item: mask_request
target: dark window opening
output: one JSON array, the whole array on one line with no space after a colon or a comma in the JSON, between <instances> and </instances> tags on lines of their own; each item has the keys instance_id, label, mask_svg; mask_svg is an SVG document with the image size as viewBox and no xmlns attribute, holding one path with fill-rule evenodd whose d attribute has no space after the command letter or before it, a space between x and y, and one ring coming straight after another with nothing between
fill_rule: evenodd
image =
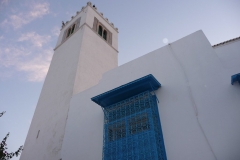
<instances>
[{"instance_id":1,"label":"dark window opening","mask_svg":"<svg viewBox=\"0 0 240 160\"><path fill-rule=\"evenodd\" d=\"M122 138L126 137L126 126L124 121L122 122L116 123L109 126L108 129L108 137L109 141L114 141L119 139Z\"/></svg>"},{"instance_id":2,"label":"dark window opening","mask_svg":"<svg viewBox=\"0 0 240 160\"><path fill-rule=\"evenodd\" d=\"M104 39L108 44L112 45L112 33L102 24L95 18L94 20L93 29L96 33Z\"/></svg>"},{"instance_id":3,"label":"dark window opening","mask_svg":"<svg viewBox=\"0 0 240 160\"><path fill-rule=\"evenodd\" d=\"M150 102L148 100L149 97L145 95L144 96L136 97L135 99L131 98L122 106L121 105L114 107L108 112L109 116L109 122L115 121L115 120L138 113L150 108ZM127 108L124 107L126 106Z\"/></svg>"},{"instance_id":4,"label":"dark window opening","mask_svg":"<svg viewBox=\"0 0 240 160\"><path fill-rule=\"evenodd\" d=\"M106 41L107 39L107 31L105 29L103 33L103 37Z\"/></svg>"},{"instance_id":5,"label":"dark window opening","mask_svg":"<svg viewBox=\"0 0 240 160\"><path fill-rule=\"evenodd\" d=\"M68 29L67 37L69 37L71 33L71 28Z\"/></svg>"},{"instance_id":6,"label":"dark window opening","mask_svg":"<svg viewBox=\"0 0 240 160\"><path fill-rule=\"evenodd\" d=\"M72 27L71 34L73 34L75 27L75 23Z\"/></svg>"},{"instance_id":7,"label":"dark window opening","mask_svg":"<svg viewBox=\"0 0 240 160\"><path fill-rule=\"evenodd\" d=\"M101 37L102 35L102 26L99 26L98 33Z\"/></svg>"},{"instance_id":8,"label":"dark window opening","mask_svg":"<svg viewBox=\"0 0 240 160\"><path fill-rule=\"evenodd\" d=\"M138 115L134 117L129 120L129 133L133 135L134 134L136 134L150 129L150 125L149 123L148 116L145 112L145 114Z\"/></svg>"},{"instance_id":9,"label":"dark window opening","mask_svg":"<svg viewBox=\"0 0 240 160\"><path fill-rule=\"evenodd\" d=\"M68 28L66 39L67 38L74 33L76 26L76 24L74 24L70 27L69 26L69 30Z\"/></svg>"}]
</instances>

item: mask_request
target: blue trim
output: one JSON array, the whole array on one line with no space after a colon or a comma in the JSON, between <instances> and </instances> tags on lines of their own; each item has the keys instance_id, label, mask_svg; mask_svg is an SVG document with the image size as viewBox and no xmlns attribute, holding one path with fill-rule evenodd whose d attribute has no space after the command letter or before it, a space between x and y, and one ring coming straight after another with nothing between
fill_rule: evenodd
<instances>
[{"instance_id":1,"label":"blue trim","mask_svg":"<svg viewBox=\"0 0 240 160\"><path fill-rule=\"evenodd\" d=\"M128 83L120 86L116 88L101 94L90 99L99 105L104 108L108 106L118 102L126 99L133 96L146 91L153 91L158 89L161 85L152 74L150 74L148 75L143 77Z\"/></svg>"},{"instance_id":2,"label":"blue trim","mask_svg":"<svg viewBox=\"0 0 240 160\"><path fill-rule=\"evenodd\" d=\"M231 76L231 82L232 86L237 80L240 85L240 73L236 74Z\"/></svg>"}]
</instances>

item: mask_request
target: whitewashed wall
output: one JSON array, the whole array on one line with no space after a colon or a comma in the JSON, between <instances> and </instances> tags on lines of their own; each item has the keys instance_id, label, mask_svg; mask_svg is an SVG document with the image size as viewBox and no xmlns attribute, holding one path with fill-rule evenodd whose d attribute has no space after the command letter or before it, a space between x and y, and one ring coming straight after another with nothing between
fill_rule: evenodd
<instances>
[{"instance_id":1,"label":"whitewashed wall","mask_svg":"<svg viewBox=\"0 0 240 160\"><path fill-rule=\"evenodd\" d=\"M217 56L220 60L222 64L222 65L225 69L229 69L230 73L231 71L233 75L235 73L240 73L239 65L240 63L239 55L240 53L240 39L234 41L226 43L222 45L217 46L213 48L215 51Z\"/></svg>"},{"instance_id":2,"label":"whitewashed wall","mask_svg":"<svg viewBox=\"0 0 240 160\"><path fill-rule=\"evenodd\" d=\"M73 93L74 94L78 93L88 88L97 84L102 77L103 73L112 69L118 66L118 52L113 48L101 37L95 32L92 29L85 25L83 28L83 37L84 41L82 43L80 51L80 55L78 63L78 67L77 69Z\"/></svg>"},{"instance_id":3,"label":"whitewashed wall","mask_svg":"<svg viewBox=\"0 0 240 160\"><path fill-rule=\"evenodd\" d=\"M240 54L234 54L231 58L231 52L227 58L221 57L220 59L201 30L196 32L173 43L148 54L105 73L99 84L74 96L71 101L63 144L62 155L63 160L74 160L78 159L89 160L94 160L101 159L102 155L103 137L103 113L100 106L91 101L91 98L102 93L132 81L149 74L153 74L162 85L160 89L155 92L160 102L158 105L168 160L216 160L235 160L240 159L240 154L239 150L240 146L240 86L237 84L233 86L231 84L230 76L240 68L240 63L228 68L224 67L223 62L227 64L235 58L240 59Z\"/></svg>"}]
</instances>

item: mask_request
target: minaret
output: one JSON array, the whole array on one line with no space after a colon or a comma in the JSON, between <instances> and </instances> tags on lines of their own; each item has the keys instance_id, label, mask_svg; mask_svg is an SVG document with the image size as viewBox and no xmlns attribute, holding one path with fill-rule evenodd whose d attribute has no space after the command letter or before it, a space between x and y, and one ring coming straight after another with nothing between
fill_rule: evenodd
<instances>
[{"instance_id":1,"label":"minaret","mask_svg":"<svg viewBox=\"0 0 240 160\"><path fill-rule=\"evenodd\" d=\"M103 73L118 66L118 29L114 27L113 23L110 23L107 18L104 18L102 13L98 12L96 7L92 5L89 1L87 5L77 12L75 16L72 16L70 21L65 22L62 23L62 27L54 53L51 64L42 89L34 115L28 133L20 160L61 160L61 151L70 102L72 96L97 84L102 77Z\"/></svg>"}]
</instances>

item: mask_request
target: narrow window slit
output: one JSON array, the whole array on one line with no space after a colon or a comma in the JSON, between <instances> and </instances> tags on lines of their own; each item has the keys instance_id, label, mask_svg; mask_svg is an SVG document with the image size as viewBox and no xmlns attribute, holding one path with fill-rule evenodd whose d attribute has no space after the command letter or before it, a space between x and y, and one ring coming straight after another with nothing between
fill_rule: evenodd
<instances>
[{"instance_id":1,"label":"narrow window slit","mask_svg":"<svg viewBox=\"0 0 240 160\"><path fill-rule=\"evenodd\" d=\"M71 28L68 29L67 37L69 37L71 33Z\"/></svg>"},{"instance_id":2,"label":"narrow window slit","mask_svg":"<svg viewBox=\"0 0 240 160\"><path fill-rule=\"evenodd\" d=\"M98 33L101 37L102 35L102 26L99 26Z\"/></svg>"},{"instance_id":3,"label":"narrow window slit","mask_svg":"<svg viewBox=\"0 0 240 160\"><path fill-rule=\"evenodd\" d=\"M71 34L73 34L74 30L76 25L74 24L72 27Z\"/></svg>"},{"instance_id":4,"label":"narrow window slit","mask_svg":"<svg viewBox=\"0 0 240 160\"><path fill-rule=\"evenodd\" d=\"M106 41L107 39L107 31L105 29L103 33L103 37Z\"/></svg>"},{"instance_id":5,"label":"narrow window slit","mask_svg":"<svg viewBox=\"0 0 240 160\"><path fill-rule=\"evenodd\" d=\"M36 140L39 136L40 130L39 129L37 135Z\"/></svg>"}]
</instances>

